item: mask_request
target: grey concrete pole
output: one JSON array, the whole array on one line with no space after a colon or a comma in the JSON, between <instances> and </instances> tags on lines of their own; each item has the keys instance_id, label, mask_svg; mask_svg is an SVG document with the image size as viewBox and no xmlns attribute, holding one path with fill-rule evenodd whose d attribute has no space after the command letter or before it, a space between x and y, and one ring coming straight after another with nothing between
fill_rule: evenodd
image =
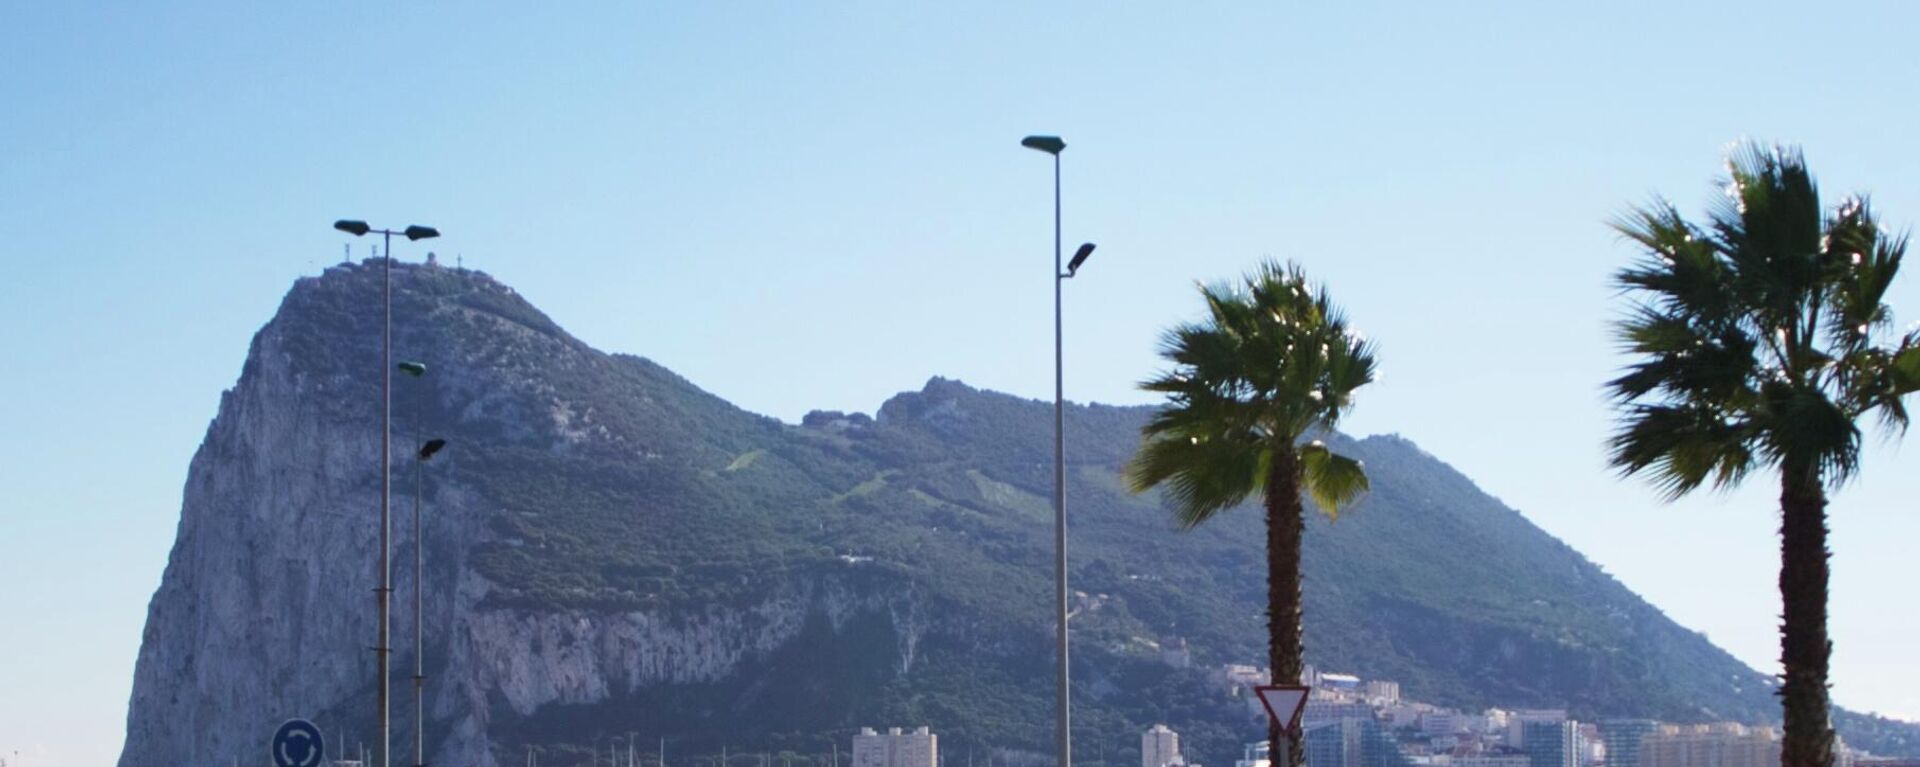
<instances>
[{"instance_id":1,"label":"grey concrete pole","mask_svg":"<svg viewBox=\"0 0 1920 767\"><path fill-rule=\"evenodd\" d=\"M1055 467L1055 531L1056 555L1055 570L1057 594L1057 754L1059 767L1071 767L1069 648L1066 519L1066 503L1064 477L1064 444L1062 284L1065 277L1061 260L1061 215L1060 158L1057 151L1054 155L1055 249L1055 345L1056 379L1054 459Z\"/></svg>"},{"instance_id":2,"label":"grey concrete pole","mask_svg":"<svg viewBox=\"0 0 1920 767\"><path fill-rule=\"evenodd\" d=\"M380 584L377 590L378 615L377 670L377 701L379 728L379 741L377 748L378 767L390 767L390 598L392 589L390 560L391 420L392 326L391 284L392 280L391 231L385 231L383 249L383 331L380 544L379 564Z\"/></svg>"},{"instance_id":3,"label":"grey concrete pole","mask_svg":"<svg viewBox=\"0 0 1920 767\"><path fill-rule=\"evenodd\" d=\"M415 670L413 681L416 716L414 739L414 767L425 767L424 754L424 670L423 599L424 583L422 523L423 501L423 478L426 459L416 458L416 489L414 503L414 563L415 567L414 598ZM420 418L425 408L417 406L415 418ZM420 444L416 428L415 445ZM425 396L416 396L416 402L423 400Z\"/></svg>"}]
</instances>

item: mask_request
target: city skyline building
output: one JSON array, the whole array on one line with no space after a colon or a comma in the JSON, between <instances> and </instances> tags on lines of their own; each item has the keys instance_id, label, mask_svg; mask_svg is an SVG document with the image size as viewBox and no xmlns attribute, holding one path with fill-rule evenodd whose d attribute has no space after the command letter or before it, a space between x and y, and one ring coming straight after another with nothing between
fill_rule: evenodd
<instances>
[{"instance_id":1,"label":"city skyline building","mask_svg":"<svg viewBox=\"0 0 1920 767\"><path fill-rule=\"evenodd\" d=\"M1694 725L1663 725L1643 739L1637 767L1765 767L1780 764L1782 749L1777 731L1770 727L1754 727L1728 722Z\"/></svg>"},{"instance_id":2,"label":"city skyline building","mask_svg":"<svg viewBox=\"0 0 1920 767\"><path fill-rule=\"evenodd\" d=\"M1524 728L1529 723L1557 723L1566 721L1568 717L1565 709L1519 709L1504 712L1505 744L1514 748L1525 749Z\"/></svg>"},{"instance_id":3,"label":"city skyline building","mask_svg":"<svg viewBox=\"0 0 1920 767\"><path fill-rule=\"evenodd\" d=\"M1185 764L1179 745L1179 734L1164 724L1157 724L1141 735L1141 767L1167 767Z\"/></svg>"},{"instance_id":4,"label":"city skyline building","mask_svg":"<svg viewBox=\"0 0 1920 767\"><path fill-rule=\"evenodd\" d=\"M1306 704L1302 713L1302 727L1347 719L1362 719L1373 720L1377 718L1374 706L1360 702L1343 702L1326 698L1310 698Z\"/></svg>"},{"instance_id":5,"label":"city skyline building","mask_svg":"<svg viewBox=\"0 0 1920 767\"><path fill-rule=\"evenodd\" d=\"M853 767L939 767L938 736L930 731L929 727L921 726L909 733L898 727L889 728L886 733L880 733L870 727L863 727L853 738Z\"/></svg>"},{"instance_id":6,"label":"city skyline building","mask_svg":"<svg viewBox=\"0 0 1920 767\"><path fill-rule=\"evenodd\" d=\"M1401 694L1399 683L1385 680L1369 680L1365 682L1363 690L1365 698L1371 703L1378 705L1392 705L1399 702Z\"/></svg>"},{"instance_id":7,"label":"city skyline building","mask_svg":"<svg viewBox=\"0 0 1920 767\"><path fill-rule=\"evenodd\" d=\"M1581 767L1582 740L1578 723L1570 720L1554 721L1526 721L1522 720L1522 747L1528 756L1530 767Z\"/></svg>"},{"instance_id":8,"label":"city skyline building","mask_svg":"<svg viewBox=\"0 0 1920 767\"><path fill-rule=\"evenodd\" d=\"M1364 760L1364 746L1361 720L1349 718L1318 722L1306 728L1302 738L1306 764L1312 767L1359 767Z\"/></svg>"},{"instance_id":9,"label":"city skyline building","mask_svg":"<svg viewBox=\"0 0 1920 767\"><path fill-rule=\"evenodd\" d=\"M1610 767L1638 767L1643 740L1658 731L1660 723L1645 719L1608 719L1599 723L1600 736L1605 749L1606 764Z\"/></svg>"}]
</instances>

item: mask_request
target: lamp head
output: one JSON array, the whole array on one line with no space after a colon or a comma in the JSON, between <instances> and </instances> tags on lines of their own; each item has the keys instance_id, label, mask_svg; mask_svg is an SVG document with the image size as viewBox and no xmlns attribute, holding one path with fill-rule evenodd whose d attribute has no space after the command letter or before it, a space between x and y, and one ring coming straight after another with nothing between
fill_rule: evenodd
<instances>
[{"instance_id":1,"label":"lamp head","mask_svg":"<svg viewBox=\"0 0 1920 767\"><path fill-rule=\"evenodd\" d=\"M1077 271L1090 256L1095 249L1095 243L1083 243L1077 250L1068 265L1068 276L1071 277L1075 275Z\"/></svg>"},{"instance_id":2,"label":"lamp head","mask_svg":"<svg viewBox=\"0 0 1920 767\"><path fill-rule=\"evenodd\" d=\"M1033 149L1057 156L1065 147L1064 141L1059 136L1043 135L1031 135L1022 139L1021 145L1028 148Z\"/></svg>"},{"instance_id":3,"label":"lamp head","mask_svg":"<svg viewBox=\"0 0 1920 767\"><path fill-rule=\"evenodd\" d=\"M430 460L434 455L445 447L447 443L446 439L436 438L423 443L418 452L418 456L419 460L424 461Z\"/></svg>"},{"instance_id":4,"label":"lamp head","mask_svg":"<svg viewBox=\"0 0 1920 767\"><path fill-rule=\"evenodd\" d=\"M338 220L332 225L335 229L341 231L357 236L362 236L366 234L370 231L370 227L366 222L357 220Z\"/></svg>"},{"instance_id":5,"label":"lamp head","mask_svg":"<svg viewBox=\"0 0 1920 767\"><path fill-rule=\"evenodd\" d=\"M403 233L410 241L417 241L423 239L436 238L441 235L435 228L426 226L412 225L406 228Z\"/></svg>"},{"instance_id":6,"label":"lamp head","mask_svg":"<svg viewBox=\"0 0 1920 767\"><path fill-rule=\"evenodd\" d=\"M417 378L422 376L426 373L427 369L423 363L412 361L403 361L396 365L397 369L404 373Z\"/></svg>"}]
</instances>

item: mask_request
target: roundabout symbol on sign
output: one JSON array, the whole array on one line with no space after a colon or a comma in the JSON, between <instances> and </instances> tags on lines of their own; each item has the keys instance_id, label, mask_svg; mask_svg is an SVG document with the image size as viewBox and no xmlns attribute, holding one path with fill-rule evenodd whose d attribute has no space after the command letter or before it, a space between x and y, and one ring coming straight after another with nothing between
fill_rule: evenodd
<instances>
[{"instance_id":1,"label":"roundabout symbol on sign","mask_svg":"<svg viewBox=\"0 0 1920 767\"><path fill-rule=\"evenodd\" d=\"M271 746L272 757L276 767L318 767L322 762L324 755L324 741L318 728L308 720L292 719L284 723L274 735Z\"/></svg>"}]
</instances>

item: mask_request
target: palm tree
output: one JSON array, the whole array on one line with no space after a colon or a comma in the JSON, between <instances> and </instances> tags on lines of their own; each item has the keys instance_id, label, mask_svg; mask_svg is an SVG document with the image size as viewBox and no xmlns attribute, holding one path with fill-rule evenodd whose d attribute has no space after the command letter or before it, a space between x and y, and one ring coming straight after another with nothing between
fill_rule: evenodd
<instances>
[{"instance_id":1,"label":"palm tree","mask_svg":"<svg viewBox=\"0 0 1920 767\"><path fill-rule=\"evenodd\" d=\"M1177 325L1164 335L1161 353L1175 369L1142 384L1143 389L1165 394L1170 402L1143 427L1144 442L1128 466L1128 480L1134 493L1163 485L1179 526L1190 530L1259 492L1265 510L1267 531L1269 660L1275 683L1296 684L1302 673L1301 550L1304 529L1302 489L1330 519L1369 487L1360 461L1333 453L1322 441L1301 442L1310 429L1331 431L1350 407L1354 391L1374 379L1373 346L1351 330L1323 288L1310 286L1300 267L1267 262L1236 285L1201 286L1210 315L1202 323ZM1301 763L1298 733L1287 733L1291 765ZM1271 752L1279 759L1282 731L1277 723L1269 728Z\"/></svg>"},{"instance_id":2,"label":"palm tree","mask_svg":"<svg viewBox=\"0 0 1920 767\"><path fill-rule=\"evenodd\" d=\"M1711 483L1719 489L1736 485L1757 467L1779 471L1781 490L1781 696L1784 716L1783 764L1789 767L1830 767L1834 760L1827 680L1831 645L1826 630L1829 569L1825 512L1827 490L1850 479L1859 468L1862 417L1872 414L1898 434L1909 420L1901 398L1920 387L1920 332L1890 340L1891 312L1882 300L1901 263L1907 239L1884 233L1864 198L1850 196L1829 212L1821 207L1814 182L1798 150L1748 145L1728 163L1727 199L1712 209L1706 226L1690 224L1665 200L1628 212L1613 227L1644 249L1644 256L1614 278L1635 304L1617 328L1623 347L1637 360L1608 385L1622 413L1610 443L1611 463L1627 475L1647 473L1671 500Z\"/></svg>"}]
</instances>

